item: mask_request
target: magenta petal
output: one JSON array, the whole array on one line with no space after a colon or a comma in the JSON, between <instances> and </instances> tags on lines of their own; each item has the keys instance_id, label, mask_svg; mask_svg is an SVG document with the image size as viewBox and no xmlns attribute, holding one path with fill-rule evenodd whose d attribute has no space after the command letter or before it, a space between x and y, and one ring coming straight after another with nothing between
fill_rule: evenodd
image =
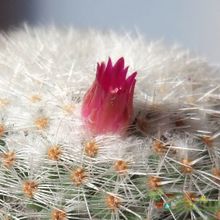
<instances>
[{"instance_id":1,"label":"magenta petal","mask_svg":"<svg viewBox=\"0 0 220 220\"><path fill-rule=\"evenodd\" d=\"M116 86L119 87L124 87L127 73L128 69L128 67L127 67L121 71L119 75L118 73L117 79L117 83Z\"/></svg>"},{"instance_id":2,"label":"magenta petal","mask_svg":"<svg viewBox=\"0 0 220 220\"><path fill-rule=\"evenodd\" d=\"M107 85L108 85L106 89L107 90L109 90L110 85L112 85L113 78L112 69L113 68L111 58L109 58L108 61L107 66L105 70L106 76Z\"/></svg>"},{"instance_id":3,"label":"magenta petal","mask_svg":"<svg viewBox=\"0 0 220 220\"><path fill-rule=\"evenodd\" d=\"M114 89L118 87L119 87L123 86L121 84L120 77L122 73L123 76L124 66L124 59L122 56L116 63L113 67L113 68L111 76L112 75L111 81L111 85Z\"/></svg>"},{"instance_id":4,"label":"magenta petal","mask_svg":"<svg viewBox=\"0 0 220 220\"><path fill-rule=\"evenodd\" d=\"M128 67L124 68L124 59L123 57L118 60L113 67L110 57L106 67L105 63L97 64L97 76L92 86L88 91L85 96L83 100L82 107L82 116L84 120L86 126L89 131L95 134L112 133L123 133L127 128L131 119L133 110L133 99L134 87L136 82L135 78L137 74L136 71L126 79Z\"/></svg>"},{"instance_id":5,"label":"magenta petal","mask_svg":"<svg viewBox=\"0 0 220 220\"><path fill-rule=\"evenodd\" d=\"M108 72L110 72L112 69L112 62L110 57L108 60L107 66L105 71Z\"/></svg>"},{"instance_id":6,"label":"magenta petal","mask_svg":"<svg viewBox=\"0 0 220 220\"><path fill-rule=\"evenodd\" d=\"M104 77L105 68L105 64L103 61L100 66L99 62L97 65L96 77L99 83L100 82L101 83Z\"/></svg>"},{"instance_id":7,"label":"magenta petal","mask_svg":"<svg viewBox=\"0 0 220 220\"><path fill-rule=\"evenodd\" d=\"M124 59L122 56L116 63L113 68L115 73L117 73L121 72L124 68Z\"/></svg>"},{"instance_id":8,"label":"magenta petal","mask_svg":"<svg viewBox=\"0 0 220 220\"><path fill-rule=\"evenodd\" d=\"M137 72L135 72L127 78L126 83L128 87L132 84L135 79L135 78L137 74Z\"/></svg>"},{"instance_id":9,"label":"magenta petal","mask_svg":"<svg viewBox=\"0 0 220 220\"><path fill-rule=\"evenodd\" d=\"M131 74L127 79L127 81L128 81L132 80L132 82L135 78L137 74L137 72L135 72Z\"/></svg>"}]
</instances>

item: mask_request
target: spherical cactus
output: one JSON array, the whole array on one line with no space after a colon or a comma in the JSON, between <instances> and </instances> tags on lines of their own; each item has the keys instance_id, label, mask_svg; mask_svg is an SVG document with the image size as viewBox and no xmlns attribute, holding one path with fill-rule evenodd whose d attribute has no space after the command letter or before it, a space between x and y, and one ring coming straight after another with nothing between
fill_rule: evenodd
<instances>
[{"instance_id":1,"label":"spherical cactus","mask_svg":"<svg viewBox=\"0 0 220 220\"><path fill-rule=\"evenodd\" d=\"M73 29L39 28L26 27L0 36L0 208L0 219L31 220L65 220L69 219L82 220L113 220L208 219L220 219L220 97L220 69L178 47L167 47L157 42L147 42L140 36L133 37L112 32L82 31ZM129 65L129 77L125 78L128 70ZM101 62L95 70L97 62Z\"/></svg>"}]
</instances>

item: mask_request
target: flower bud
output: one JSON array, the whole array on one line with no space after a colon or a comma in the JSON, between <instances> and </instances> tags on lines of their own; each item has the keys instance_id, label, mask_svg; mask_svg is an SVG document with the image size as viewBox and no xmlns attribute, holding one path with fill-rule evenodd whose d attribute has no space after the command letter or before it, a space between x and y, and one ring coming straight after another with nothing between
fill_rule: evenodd
<instances>
[{"instance_id":1,"label":"flower bud","mask_svg":"<svg viewBox=\"0 0 220 220\"><path fill-rule=\"evenodd\" d=\"M136 80L135 78L137 73L135 72L126 79L128 67L124 68L124 58L122 57L113 66L110 57L107 64L107 65L103 62L97 65L96 78L91 87L87 92L84 97L82 107L82 116L85 122L86 128L94 134L115 133L121 134L125 132L128 127L130 121L132 117L133 111L133 97Z\"/></svg>"}]
</instances>

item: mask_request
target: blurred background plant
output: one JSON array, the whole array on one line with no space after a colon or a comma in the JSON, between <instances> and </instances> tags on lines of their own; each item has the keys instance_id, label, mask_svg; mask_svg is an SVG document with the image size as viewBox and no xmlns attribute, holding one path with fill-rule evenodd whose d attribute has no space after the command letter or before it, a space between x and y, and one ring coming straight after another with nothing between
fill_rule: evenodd
<instances>
[{"instance_id":1,"label":"blurred background plant","mask_svg":"<svg viewBox=\"0 0 220 220\"><path fill-rule=\"evenodd\" d=\"M174 0L167 1L159 0L154 1L150 0L140 0L136 1L128 0L113 0L109 1L97 0L96 1L84 0L79 1L75 0L18 0L0 0L0 28L5 30L13 26L17 26L24 21L32 25L47 25L52 23L58 25L73 25L82 28L90 28L122 30L129 32L134 32L139 31L145 35L148 39L163 39L167 44L176 42L208 58L213 63L219 64L220 50L220 32L218 31L220 27L220 2L217 0L206 1L208 0L182 0L178 1Z\"/></svg>"}]
</instances>

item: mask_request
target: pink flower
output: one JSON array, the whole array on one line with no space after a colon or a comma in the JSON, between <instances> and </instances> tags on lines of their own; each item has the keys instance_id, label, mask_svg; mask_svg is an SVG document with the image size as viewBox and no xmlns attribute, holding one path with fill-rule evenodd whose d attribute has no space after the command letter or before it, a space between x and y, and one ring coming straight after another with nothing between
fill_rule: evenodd
<instances>
[{"instance_id":1,"label":"pink flower","mask_svg":"<svg viewBox=\"0 0 220 220\"><path fill-rule=\"evenodd\" d=\"M130 121L133 113L133 98L134 88L136 81L135 77L137 73L135 72L126 79L128 67L124 68L124 58L122 57L113 66L110 57L107 64L107 67L103 61L101 64L97 64L96 78L91 87L87 92L84 97L82 108L82 116L85 122L85 124L88 130L95 134L114 133L121 133L125 132L128 127Z\"/></svg>"}]
</instances>

